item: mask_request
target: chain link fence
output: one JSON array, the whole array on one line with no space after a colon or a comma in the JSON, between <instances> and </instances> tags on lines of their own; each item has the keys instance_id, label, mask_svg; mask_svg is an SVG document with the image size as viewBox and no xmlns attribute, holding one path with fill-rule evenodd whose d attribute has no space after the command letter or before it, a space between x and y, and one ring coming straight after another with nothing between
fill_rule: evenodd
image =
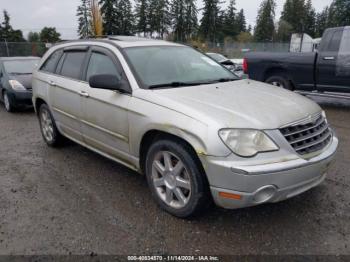
<instances>
[{"instance_id":1,"label":"chain link fence","mask_svg":"<svg viewBox=\"0 0 350 262\"><path fill-rule=\"evenodd\" d=\"M41 43L17 42L0 42L0 57L4 57L25 56L38 56L40 57L44 55L48 48L47 48L45 43Z\"/></svg>"},{"instance_id":2,"label":"chain link fence","mask_svg":"<svg viewBox=\"0 0 350 262\"><path fill-rule=\"evenodd\" d=\"M206 52L213 52L220 53L230 58L243 58L246 52L254 51L271 52L289 52L290 43L262 43L258 42L240 43L234 43L218 44L206 43L204 47Z\"/></svg>"},{"instance_id":3,"label":"chain link fence","mask_svg":"<svg viewBox=\"0 0 350 262\"><path fill-rule=\"evenodd\" d=\"M209 43L202 44L197 47L206 52L213 52L220 53L230 58L243 58L245 52L254 51L284 52L289 52L290 43L260 43L250 42L248 43L217 43L219 44ZM41 42L36 43L22 42L0 42L0 57L12 56L37 56L41 57L46 52L48 48L46 44Z\"/></svg>"}]
</instances>

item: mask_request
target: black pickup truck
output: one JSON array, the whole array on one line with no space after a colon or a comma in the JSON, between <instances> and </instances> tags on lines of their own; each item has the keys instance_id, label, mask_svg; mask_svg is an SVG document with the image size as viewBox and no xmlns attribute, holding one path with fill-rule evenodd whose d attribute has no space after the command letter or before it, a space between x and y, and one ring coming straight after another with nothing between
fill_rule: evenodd
<instances>
[{"instance_id":1,"label":"black pickup truck","mask_svg":"<svg viewBox=\"0 0 350 262\"><path fill-rule=\"evenodd\" d=\"M271 52L251 52L246 54L243 65L244 71L252 79L265 82L291 90L329 92L333 92L350 93L350 26L346 27L332 28L325 30L317 51L304 53L298 52L275 53Z\"/></svg>"}]
</instances>

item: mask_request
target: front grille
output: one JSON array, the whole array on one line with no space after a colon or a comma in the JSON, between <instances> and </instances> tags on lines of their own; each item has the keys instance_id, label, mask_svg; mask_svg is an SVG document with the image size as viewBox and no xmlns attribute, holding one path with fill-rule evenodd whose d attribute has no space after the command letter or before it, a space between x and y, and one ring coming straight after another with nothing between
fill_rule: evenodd
<instances>
[{"instance_id":1,"label":"front grille","mask_svg":"<svg viewBox=\"0 0 350 262\"><path fill-rule=\"evenodd\" d=\"M329 144L332 138L332 134L330 130L327 122L325 118L321 115L315 119L317 120L304 124L300 124L288 126L280 129L281 132L290 144L298 154L303 155L319 151L321 150Z\"/></svg>"}]
</instances>

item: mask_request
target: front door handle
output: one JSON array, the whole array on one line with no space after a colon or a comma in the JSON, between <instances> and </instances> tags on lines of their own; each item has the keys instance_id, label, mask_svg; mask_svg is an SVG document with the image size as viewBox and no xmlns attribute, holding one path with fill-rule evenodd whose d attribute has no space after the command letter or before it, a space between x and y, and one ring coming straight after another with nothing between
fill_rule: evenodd
<instances>
[{"instance_id":1,"label":"front door handle","mask_svg":"<svg viewBox=\"0 0 350 262\"><path fill-rule=\"evenodd\" d=\"M327 56L322 58L325 60L333 60L336 58L333 56Z\"/></svg>"},{"instance_id":2,"label":"front door handle","mask_svg":"<svg viewBox=\"0 0 350 262\"><path fill-rule=\"evenodd\" d=\"M80 91L79 94L84 97L89 97L89 93L88 93L84 91Z\"/></svg>"}]
</instances>

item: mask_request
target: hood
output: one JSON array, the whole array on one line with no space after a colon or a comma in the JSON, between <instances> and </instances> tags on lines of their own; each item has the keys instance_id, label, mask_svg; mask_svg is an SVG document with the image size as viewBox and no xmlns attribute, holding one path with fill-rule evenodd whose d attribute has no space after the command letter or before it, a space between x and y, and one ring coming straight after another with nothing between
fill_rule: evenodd
<instances>
[{"instance_id":1,"label":"hood","mask_svg":"<svg viewBox=\"0 0 350 262\"><path fill-rule=\"evenodd\" d=\"M32 74L26 74L20 75L14 74L10 74L10 79L16 80L22 84L26 89L31 90L32 88Z\"/></svg>"},{"instance_id":2,"label":"hood","mask_svg":"<svg viewBox=\"0 0 350 262\"><path fill-rule=\"evenodd\" d=\"M261 129L275 129L317 113L322 110L316 103L305 97L290 91L277 87L263 83L245 79L237 81L207 85L157 90L153 90L155 96L151 96L155 103L159 104L182 113L200 121L209 124L214 121L222 127L248 128Z\"/></svg>"}]
</instances>

